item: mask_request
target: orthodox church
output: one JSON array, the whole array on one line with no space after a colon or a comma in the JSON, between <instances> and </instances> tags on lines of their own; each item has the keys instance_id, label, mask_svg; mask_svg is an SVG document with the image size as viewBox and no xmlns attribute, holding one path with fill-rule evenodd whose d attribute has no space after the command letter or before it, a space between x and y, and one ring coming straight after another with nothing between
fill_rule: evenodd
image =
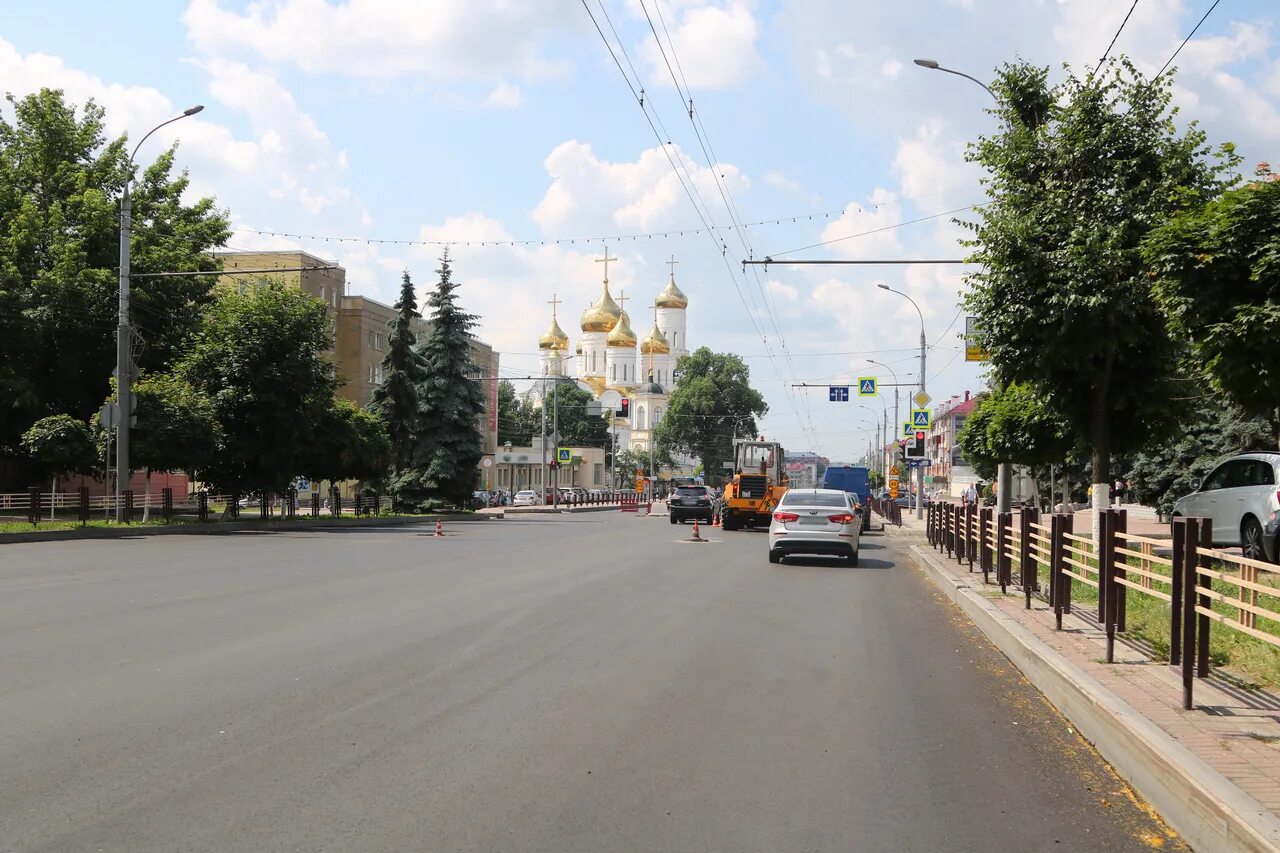
<instances>
[{"instance_id":1,"label":"orthodox church","mask_svg":"<svg viewBox=\"0 0 1280 853\"><path fill-rule=\"evenodd\" d=\"M605 410L623 410L622 399L629 401L627 418L615 418L619 446L647 452L673 389L675 365L680 357L688 353L686 338L686 312L689 300L674 282L674 257L668 262L671 269L668 283L651 305L653 327L643 339L638 339L628 312L618 304L628 300L622 293L616 301L609 290L608 264L616 260L606 255L597 261L604 264L603 288L599 299L581 314L581 335L573 354L569 354L569 338L559 325L555 309L560 302L552 296L553 322L539 340L542 373L548 377L570 377L600 401Z\"/></svg>"}]
</instances>

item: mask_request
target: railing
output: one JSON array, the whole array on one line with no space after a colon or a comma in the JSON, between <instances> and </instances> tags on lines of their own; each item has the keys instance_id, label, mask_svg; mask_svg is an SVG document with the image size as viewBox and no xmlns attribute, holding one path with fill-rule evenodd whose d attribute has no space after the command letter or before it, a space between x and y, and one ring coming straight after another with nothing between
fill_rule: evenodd
<instances>
[{"instance_id":1,"label":"railing","mask_svg":"<svg viewBox=\"0 0 1280 853\"><path fill-rule=\"evenodd\" d=\"M308 514L313 518L322 515L335 516L344 514L343 498L335 494L323 499L319 493L312 493L308 506L300 506L297 492L248 496L235 494L217 495L199 492L177 496L167 487L156 492L139 494L127 489L118 499L114 494L91 495L85 487L75 492L47 493L34 490L24 493L0 493L0 515L23 519L35 527L42 523L73 520L83 525L96 518L119 521L126 524L157 518L167 523L179 520L209 521L210 515L221 515L233 519L253 515L259 518L292 518ZM391 508L391 497L379 494L357 494L347 505L352 516L375 515Z\"/></svg>"},{"instance_id":2,"label":"railing","mask_svg":"<svg viewBox=\"0 0 1280 853\"><path fill-rule=\"evenodd\" d=\"M868 501L872 510L884 518L886 523L891 523L901 528L901 508L893 499L885 499L873 498Z\"/></svg>"},{"instance_id":3,"label":"railing","mask_svg":"<svg viewBox=\"0 0 1280 853\"><path fill-rule=\"evenodd\" d=\"M1168 538L1127 532L1127 511L1111 509L1101 514L1099 546L1088 536L1075 533L1072 513L1052 514L1044 522L1035 508L1020 509L1015 523L1012 514L939 502L930 507L927 536L934 548L965 560L975 546L985 584L994 570L1003 594L1013 582L1012 568L1016 562L1027 609L1031 608L1033 595L1040 592L1052 609L1060 631L1063 614L1072 612L1072 582L1097 590L1097 621L1106 634L1106 663L1113 663L1116 635L1126 633L1128 595L1146 596L1169 606L1169 664L1181 667L1184 708L1192 709L1194 678L1210 674L1209 645L1212 626L1238 632L1280 649L1280 566L1214 547L1210 519L1173 518ZM1040 586L1041 569L1047 569L1047 584Z\"/></svg>"}]
</instances>

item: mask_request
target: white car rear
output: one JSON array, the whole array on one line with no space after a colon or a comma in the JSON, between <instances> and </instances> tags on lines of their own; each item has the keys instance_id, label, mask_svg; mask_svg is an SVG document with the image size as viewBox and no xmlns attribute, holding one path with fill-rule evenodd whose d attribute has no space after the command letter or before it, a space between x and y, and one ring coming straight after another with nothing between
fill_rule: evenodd
<instances>
[{"instance_id":1,"label":"white car rear","mask_svg":"<svg viewBox=\"0 0 1280 853\"><path fill-rule=\"evenodd\" d=\"M534 506L539 504L537 493L531 490L523 490L516 493L512 502L512 506Z\"/></svg>"},{"instance_id":2,"label":"white car rear","mask_svg":"<svg viewBox=\"0 0 1280 853\"><path fill-rule=\"evenodd\" d=\"M773 513L769 530L769 561L776 564L787 556L799 554L828 555L842 557L852 565L858 565L861 524L861 512L847 492L831 489L789 489Z\"/></svg>"}]
</instances>

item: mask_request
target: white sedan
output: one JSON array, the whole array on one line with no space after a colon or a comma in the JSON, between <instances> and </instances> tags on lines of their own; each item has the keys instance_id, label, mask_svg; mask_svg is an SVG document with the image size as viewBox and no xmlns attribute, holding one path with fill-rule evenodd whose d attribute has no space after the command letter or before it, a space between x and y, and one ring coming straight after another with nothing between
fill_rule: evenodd
<instances>
[{"instance_id":1,"label":"white sedan","mask_svg":"<svg viewBox=\"0 0 1280 853\"><path fill-rule=\"evenodd\" d=\"M848 492L831 489L789 489L773 513L769 530L769 561L776 564L786 556L798 554L832 555L842 557L851 565L858 565L862 510Z\"/></svg>"},{"instance_id":2,"label":"white sedan","mask_svg":"<svg viewBox=\"0 0 1280 853\"><path fill-rule=\"evenodd\" d=\"M537 493L531 490L522 490L516 493L512 501L512 506L534 506L540 503Z\"/></svg>"}]
</instances>

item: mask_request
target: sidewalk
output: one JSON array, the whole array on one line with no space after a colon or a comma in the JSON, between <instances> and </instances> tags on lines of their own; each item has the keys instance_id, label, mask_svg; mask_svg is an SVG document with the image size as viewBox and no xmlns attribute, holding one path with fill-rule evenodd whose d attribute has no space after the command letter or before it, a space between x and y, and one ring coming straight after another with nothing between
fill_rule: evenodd
<instances>
[{"instance_id":1,"label":"sidewalk","mask_svg":"<svg viewBox=\"0 0 1280 853\"><path fill-rule=\"evenodd\" d=\"M1064 617L1062 631L1055 630L1052 609L1037 597L1028 611L1020 589L1001 596L998 585L983 584L982 575L932 549L923 538L924 524L904 515L902 529L888 527L888 534L914 543L913 557L930 578L970 616L1129 781L1197 849L1277 850L1280 840L1280 695L1253 688L1220 669L1196 683L1194 711L1182 710L1180 674L1166 663L1153 661L1137 643L1126 640L1116 642L1116 664L1104 664L1105 634L1081 607ZM1080 716L1100 715L1105 718L1091 730ZM1057 683L1063 690L1056 696L1042 682ZM1143 739L1151 748L1146 755L1136 745ZM1009 651L1019 647L1024 660Z\"/></svg>"}]
</instances>

